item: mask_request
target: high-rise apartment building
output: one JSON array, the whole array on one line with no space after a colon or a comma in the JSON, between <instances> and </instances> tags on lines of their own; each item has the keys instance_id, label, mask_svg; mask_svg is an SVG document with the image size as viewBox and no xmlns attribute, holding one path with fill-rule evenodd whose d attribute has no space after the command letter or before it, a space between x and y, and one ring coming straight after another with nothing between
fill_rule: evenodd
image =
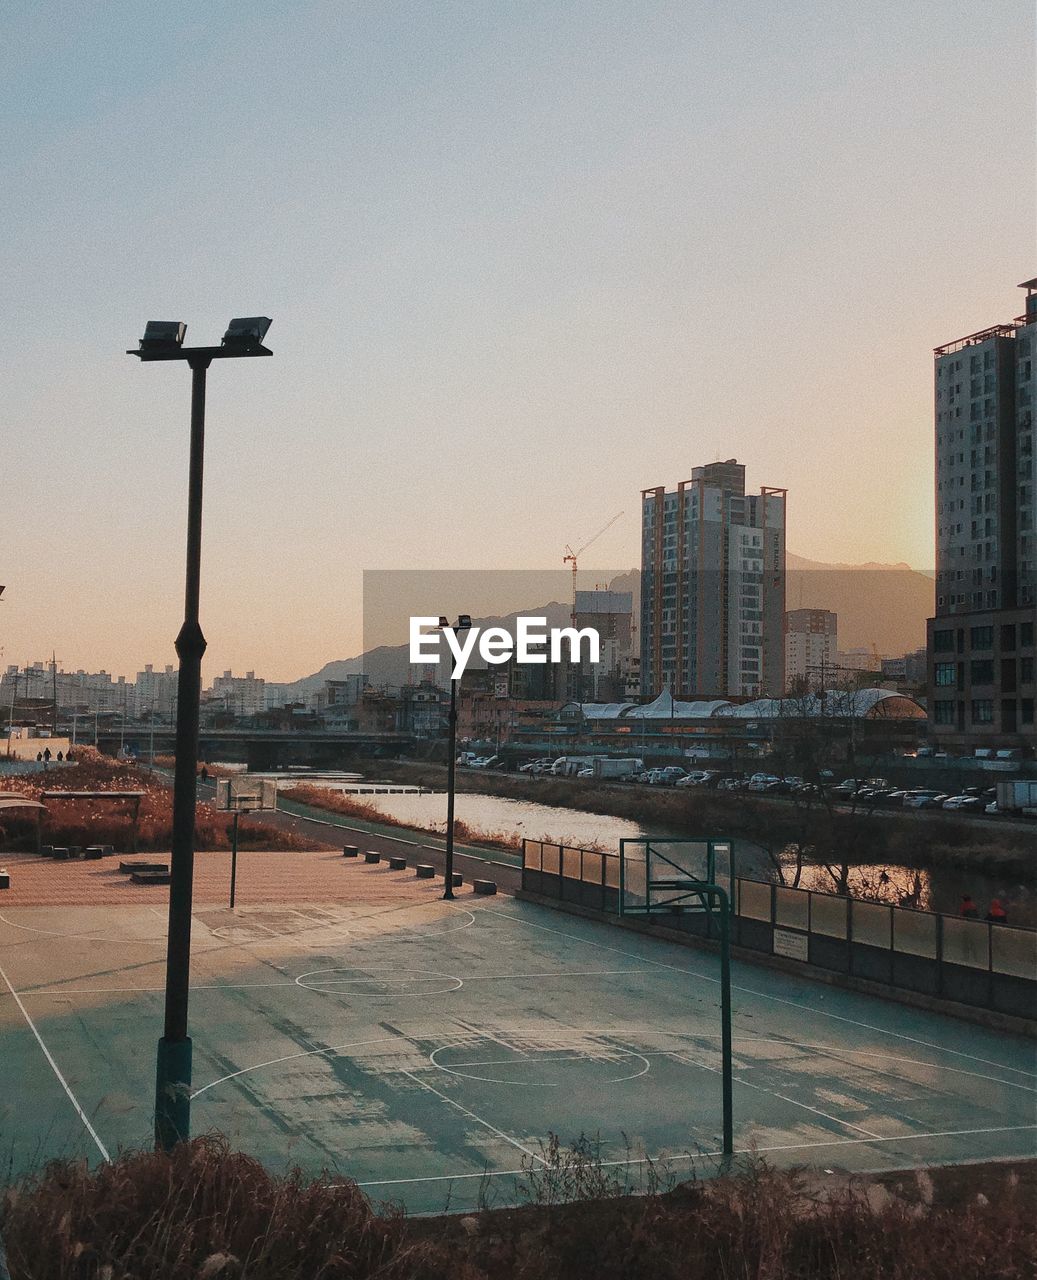
<instances>
[{"instance_id":1,"label":"high-rise apartment building","mask_svg":"<svg viewBox=\"0 0 1037 1280\"><path fill-rule=\"evenodd\" d=\"M936 614L928 623L928 691L933 735L950 745L1033 745L1037 738L1035 723L1034 634L1037 617L1037 551L1034 513L1037 484L1037 456L1034 449L1034 368L1037 356L1037 278L1019 286L1027 290L1025 314L1013 321L980 331L935 349L936 515Z\"/></svg>"},{"instance_id":2,"label":"high-rise apartment building","mask_svg":"<svg viewBox=\"0 0 1037 1280\"><path fill-rule=\"evenodd\" d=\"M838 663L837 614L823 609L802 608L788 611L785 616L785 671L786 687L789 692L796 692L804 688L829 688L835 676Z\"/></svg>"},{"instance_id":3,"label":"high-rise apartment building","mask_svg":"<svg viewBox=\"0 0 1037 1280\"><path fill-rule=\"evenodd\" d=\"M652 696L666 689L680 698L779 696L784 692L784 646L786 489L763 487L759 494L745 494L745 467L733 459L692 469L692 478L668 493L663 487L642 490L641 687L643 696Z\"/></svg>"}]
</instances>

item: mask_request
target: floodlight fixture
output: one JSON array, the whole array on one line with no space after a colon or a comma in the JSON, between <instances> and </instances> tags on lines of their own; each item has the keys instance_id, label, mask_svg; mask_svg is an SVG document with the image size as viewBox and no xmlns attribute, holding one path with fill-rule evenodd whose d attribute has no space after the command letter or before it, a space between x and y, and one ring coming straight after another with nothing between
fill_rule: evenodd
<instances>
[{"instance_id":1,"label":"floodlight fixture","mask_svg":"<svg viewBox=\"0 0 1037 1280\"><path fill-rule=\"evenodd\" d=\"M438 624L441 629L449 628L449 621L446 615L440 615L439 618Z\"/></svg>"},{"instance_id":2,"label":"floodlight fixture","mask_svg":"<svg viewBox=\"0 0 1037 1280\"><path fill-rule=\"evenodd\" d=\"M186 332L186 323L178 321L152 321L147 322L144 334L139 343L140 350L144 351L181 348Z\"/></svg>"},{"instance_id":3,"label":"floodlight fixture","mask_svg":"<svg viewBox=\"0 0 1037 1280\"><path fill-rule=\"evenodd\" d=\"M272 322L269 317L249 317L232 319L224 336L222 342L223 347L247 348L261 346L264 338Z\"/></svg>"},{"instance_id":4,"label":"floodlight fixture","mask_svg":"<svg viewBox=\"0 0 1037 1280\"><path fill-rule=\"evenodd\" d=\"M471 615L465 614L460 614L458 620L457 629L462 630L466 630L471 629L472 623Z\"/></svg>"}]
</instances>

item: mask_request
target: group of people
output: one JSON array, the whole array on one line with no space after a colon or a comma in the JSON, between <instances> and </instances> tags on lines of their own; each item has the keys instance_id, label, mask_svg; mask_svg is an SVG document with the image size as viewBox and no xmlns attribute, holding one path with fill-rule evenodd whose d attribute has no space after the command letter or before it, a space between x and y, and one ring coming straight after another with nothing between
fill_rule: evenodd
<instances>
[{"instance_id":1,"label":"group of people","mask_svg":"<svg viewBox=\"0 0 1037 1280\"><path fill-rule=\"evenodd\" d=\"M65 754L59 750L53 758L49 747L37 753L36 762L41 763L48 764L54 757L57 762L72 762L73 760L71 749Z\"/></svg>"},{"instance_id":2,"label":"group of people","mask_svg":"<svg viewBox=\"0 0 1037 1280\"><path fill-rule=\"evenodd\" d=\"M1004 924L1008 922L1007 912L1001 900L993 897L985 917L987 921L995 923ZM965 893L962 898L959 916L968 919L980 919L979 908L969 893Z\"/></svg>"}]
</instances>

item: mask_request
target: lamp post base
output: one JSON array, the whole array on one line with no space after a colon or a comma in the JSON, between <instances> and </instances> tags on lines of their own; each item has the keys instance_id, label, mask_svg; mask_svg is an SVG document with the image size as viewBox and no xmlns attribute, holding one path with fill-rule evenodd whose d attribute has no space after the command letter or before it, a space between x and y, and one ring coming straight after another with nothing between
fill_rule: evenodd
<instances>
[{"instance_id":1,"label":"lamp post base","mask_svg":"<svg viewBox=\"0 0 1037 1280\"><path fill-rule=\"evenodd\" d=\"M169 1151L179 1142L190 1138L190 1106L192 1063L192 1040L188 1037L177 1040L170 1040L163 1037L158 1044L156 1080L155 1119L155 1140L157 1149Z\"/></svg>"}]
</instances>

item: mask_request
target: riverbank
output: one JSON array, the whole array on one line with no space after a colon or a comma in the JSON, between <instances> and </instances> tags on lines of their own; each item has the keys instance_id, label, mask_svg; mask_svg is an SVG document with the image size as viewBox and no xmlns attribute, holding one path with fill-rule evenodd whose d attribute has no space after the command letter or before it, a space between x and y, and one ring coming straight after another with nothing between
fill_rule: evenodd
<instances>
[{"instance_id":1,"label":"riverbank","mask_svg":"<svg viewBox=\"0 0 1037 1280\"><path fill-rule=\"evenodd\" d=\"M649 827L696 836L712 832L749 841L763 848L776 860L789 846L802 850L806 861L836 867L887 863L920 870L948 868L1037 886L1037 831L916 812L831 810L819 804L801 805L703 789L649 788L627 784L603 784L588 780L491 773L461 769L456 774L458 792L489 795L632 820ZM446 789L446 766L413 762L388 762L378 764L378 776L435 790Z\"/></svg>"},{"instance_id":2,"label":"riverbank","mask_svg":"<svg viewBox=\"0 0 1037 1280\"><path fill-rule=\"evenodd\" d=\"M279 797L328 812L362 820L367 823L442 836L444 823L420 823L399 818L354 794L334 790L314 784L304 783L285 788L279 792ZM455 840L467 842L492 849L515 853L521 851L521 838L518 834L501 831L487 831L455 817L454 826Z\"/></svg>"}]
</instances>

